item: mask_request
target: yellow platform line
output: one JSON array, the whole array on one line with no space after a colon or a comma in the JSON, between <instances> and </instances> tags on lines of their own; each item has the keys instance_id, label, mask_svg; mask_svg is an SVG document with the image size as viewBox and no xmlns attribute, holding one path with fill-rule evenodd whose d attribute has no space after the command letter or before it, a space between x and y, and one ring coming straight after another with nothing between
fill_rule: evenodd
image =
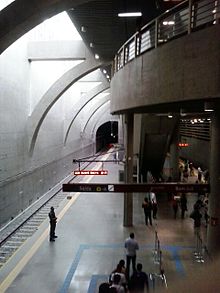
<instances>
[{"instance_id":1,"label":"yellow platform line","mask_svg":"<svg viewBox=\"0 0 220 293\"><path fill-rule=\"evenodd\" d=\"M5 292L18 275L28 262L33 256L42 244L45 239L48 235L49 231L48 227L41 235L20 261L18 263L8 275L0 285L0 292ZM62 210L58 215L58 222L60 221L70 207L76 200L79 197L80 193L78 192L72 198ZM17 254L22 247L15 253Z\"/></svg>"},{"instance_id":2,"label":"yellow platform line","mask_svg":"<svg viewBox=\"0 0 220 293\"><path fill-rule=\"evenodd\" d=\"M18 275L33 256L42 244L45 239L48 235L49 231L48 227L41 235L38 239L18 263L8 275L0 285L0 292L3 293L6 291ZM69 200L69 201L58 215L57 217L57 221L59 222L74 202L76 201L80 194L80 192L76 192L78 193L75 193L71 200ZM25 244L25 242L17 251L13 256L13 258L16 254L20 253L19 252ZM87 182L91 181L94 176L95 175L91 175L86 181ZM105 160L111 154L108 154L104 156ZM101 168L101 163L97 165ZM97 168L97 167L97 166L92 169Z\"/></svg>"}]
</instances>

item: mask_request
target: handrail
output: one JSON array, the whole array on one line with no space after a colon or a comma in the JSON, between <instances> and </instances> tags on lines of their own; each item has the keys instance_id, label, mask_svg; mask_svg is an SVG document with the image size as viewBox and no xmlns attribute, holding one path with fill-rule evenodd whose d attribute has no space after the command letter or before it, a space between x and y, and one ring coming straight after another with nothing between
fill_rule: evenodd
<instances>
[{"instance_id":1,"label":"handrail","mask_svg":"<svg viewBox=\"0 0 220 293\"><path fill-rule=\"evenodd\" d=\"M162 14L145 25L124 43L124 44L118 51L113 62L113 74L123 68L127 63L143 54L145 52L167 43L167 42L180 37L186 34L190 34L205 27L217 24L220 17L220 3L213 0L188 0L184 1Z\"/></svg>"}]
</instances>

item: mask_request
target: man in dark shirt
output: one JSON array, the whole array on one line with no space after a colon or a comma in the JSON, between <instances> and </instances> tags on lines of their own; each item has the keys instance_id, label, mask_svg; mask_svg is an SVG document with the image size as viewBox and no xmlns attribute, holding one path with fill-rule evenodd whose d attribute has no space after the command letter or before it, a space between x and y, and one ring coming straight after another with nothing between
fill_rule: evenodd
<instances>
[{"instance_id":1,"label":"man in dark shirt","mask_svg":"<svg viewBox=\"0 0 220 293\"><path fill-rule=\"evenodd\" d=\"M54 209L52 206L48 215L50 220L50 241L55 241L55 237L56 239L57 237L55 234L55 230L56 226L57 218L55 215Z\"/></svg>"},{"instance_id":2,"label":"man in dark shirt","mask_svg":"<svg viewBox=\"0 0 220 293\"><path fill-rule=\"evenodd\" d=\"M148 275L144 272L142 270L142 264L140 263L137 264L137 269L133 274L131 277L129 284L129 288L130 292L134 292L139 293L144 292L146 286L146 288L148 293L149 289Z\"/></svg>"}]
</instances>

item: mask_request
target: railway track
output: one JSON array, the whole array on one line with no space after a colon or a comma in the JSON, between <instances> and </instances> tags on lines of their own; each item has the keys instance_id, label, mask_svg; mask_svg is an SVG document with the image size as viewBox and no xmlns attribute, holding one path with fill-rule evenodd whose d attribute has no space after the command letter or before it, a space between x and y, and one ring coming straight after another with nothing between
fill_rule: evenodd
<instances>
[{"instance_id":1,"label":"railway track","mask_svg":"<svg viewBox=\"0 0 220 293\"><path fill-rule=\"evenodd\" d=\"M51 195L51 197L47 200L38 208L26 219L25 219L16 227L11 229L12 231L7 235L0 240L0 270L4 265L13 255L21 246L22 244L36 232L41 224L48 218L48 214L51 206L57 209L66 198L66 194L62 192L62 187L58 191ZM94 162L91 160L89 164L87 163L82 164L81 170L85 169ZM74 176L67 182L69 183L73 181L78 176ZM98 155L101 156L102 154Z\"/></svg>"}]
</instances>

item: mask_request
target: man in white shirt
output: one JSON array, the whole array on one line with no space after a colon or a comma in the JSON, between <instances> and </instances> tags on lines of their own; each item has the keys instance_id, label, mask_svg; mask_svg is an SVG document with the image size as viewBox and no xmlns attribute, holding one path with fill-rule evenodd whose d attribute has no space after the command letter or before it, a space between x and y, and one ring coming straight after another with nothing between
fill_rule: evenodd
<instances>
[{"instance_id":1,"label":"man in white shirt","mask_svg":"<svg viewBox=\"0 0 220 293\"><path fill-rule=\"evenodd\" d=\"M126 261L127 275L127 279L129 279L130 262L132 261L133 274L135 272L136 268L136 250L140 249L139 248L138 242L134 239L134 233L131 233L129 238L126 239L124 247L126 248Z\"/></svg>"},{"instance_id":2,"label":"man in white shirt","mask_svg":"<svg viewBox=\"0 0 220 293\"><path fill-rule=\"evenodd\" d=\"M123 286L121 285L120 284L121 277L120 275L116 273L117 274L114 274L113 280L113 284L108 288L115 288L117 293L125 293L125 290Z\"/></svg>"}]
</instances>

